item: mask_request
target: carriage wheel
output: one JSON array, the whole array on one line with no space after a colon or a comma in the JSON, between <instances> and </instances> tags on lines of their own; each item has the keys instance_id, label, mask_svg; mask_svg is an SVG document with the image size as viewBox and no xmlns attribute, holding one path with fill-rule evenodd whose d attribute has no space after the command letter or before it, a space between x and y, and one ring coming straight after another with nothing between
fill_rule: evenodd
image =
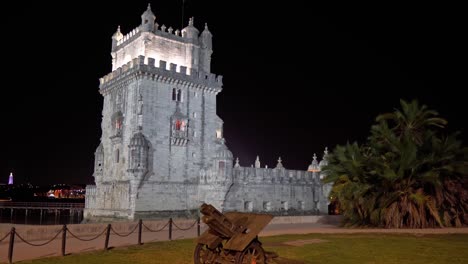
<instances>
[{"instance_id":1,"label":"carriage wheel","mask_svg":"<svg viewBox=\"0 0 468 264\"><path fill-rule=\"evenodd\" d=\"M259 243L254 241L242 252L238 255L236 260L236 264L265 264L266 262L265 252Z\"/></svg>"},{"instance_id":2,"label":"carriage wheel","mask_svg":"<svg viewBox=\"0 0 468 264\"><path fill-rule=\"evenodd\" d=\"M206 244L202 244L198 243L196 247L194 253L194 264L210 264L215 263L215 260L220 253L220 248L218 247L215 249L209 249Z\"/></svg>"}]
</instances>

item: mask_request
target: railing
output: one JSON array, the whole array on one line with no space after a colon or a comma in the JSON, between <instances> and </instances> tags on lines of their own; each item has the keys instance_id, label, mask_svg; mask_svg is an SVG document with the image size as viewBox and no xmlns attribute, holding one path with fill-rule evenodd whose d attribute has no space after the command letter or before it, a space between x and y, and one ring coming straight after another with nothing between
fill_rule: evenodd
<instances>
[{"instance_id":1,"label":"railing","mask_svg":"<svg viewBox=\"0 0 468 264\"><path fill-rule=\"evenodd\" d=\"M91 238L83 238L76 235L68 229L67 225L63 225L61 229L57 231L51 239L45 242L39 243L33 243L25 239L16 231L15 227L12 227L10 232L4 235L0 234L0 243L9 237L8 256L8 263L13 263L13 253L15 241L15 237L28 245L36 247L44 246L50 243L56 239L61 235L61 255L66 257L66 247L67 233L74 238L80 241L87 242L95 240L104 235L105 235L104 250L108 250L110 237L111 232L120 237L126 237L138 231L138 236L137 245L142 245L142 230L144 228L150 232L161 232L168 226L168 239L172 240L173 229L184 231L192 229L197 224L197 236L200 236L201 229L200 228L200 218L196 219L193 224L186 228L181 228L170 218L168 222L161 228L154 230L145 225L141 219L138 222L129 233L122 234L115 231L110 223L97 235Z\"/></svg>"},{"instance_id":2,"label":"railing","mask_svg":"<svg viewBox=\"0 0 468 264\"><path fill-rule=\"evenodd\" d=\"M81 209L85 207L85 203L64 203L58 202L54 203L46 202L0 202L0 208L4 208L25 209L29 208L38 209L76 209Z\"/></svg>"}]
</instances>

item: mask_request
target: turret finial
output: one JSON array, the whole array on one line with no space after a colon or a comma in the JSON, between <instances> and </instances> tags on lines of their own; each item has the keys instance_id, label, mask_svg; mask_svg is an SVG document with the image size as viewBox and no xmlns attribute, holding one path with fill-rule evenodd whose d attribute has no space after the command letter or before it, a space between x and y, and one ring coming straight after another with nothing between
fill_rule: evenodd
<instances>
[{"instance_id":1,"label":"turret finial","mask_svg":"<svg viewBox=\"0 0 468 264\"><path fill-rule=\"evenodd\" d=\"M255 168L260 168L261 166L258 154L255 161Z\"/></svg>"},{"instance_id":2,"label":"turret finial","mask_svg":"<svg viewBox=\"0 0 468 264\"><path fill-rule=\"evenodd\" d=\"M190 17L192 18L189 18L189 26L193 26L194 24L194 17Z\"/></svg>"},{"instance_id":3,"label":"turret finial","mask_svg":"<svg viewBox=\"0 0 468 264\"><path fill-rule=\"evenodd\" d=\"M206 22L205 25L205 30L208 30L208 26Z\"/></svg>"},{"instance_id":4,"label":"turret finial","mask_svg":"<svg viewBox=\"0 0 468 264\"><path fill-rule=\"evenodd\" d=\"M317 160L317 157L315 153L314 152L313 159L314 161Z\"/></svg>"},{"instance_id":5,"label":"turret finial","mask_svg":"<svg viewBox=\"0 0 468 264\"><path fill-rule=\"evenodd\" d=\"M239 159L237 156L235 166L233 167L237 168L240 167L239 160Z\"/></svg>"},{"instance_id":6,"label":"turret finial","mask_svg":"<svg viewBox=\"0 0 468 264\"><path fill-rule=\"evenodd\" d=\"M328 147L325 147L324 154L324 158L327 154L328 156Z\"/></svg>"},{"instance_id":7,"label":"turret finial","mask_svg":"<svg viewBox=\"0 0 468 264\"><path fill-rule=\"evenodd\" d=\"M276 166L276 168L283 168L282 161L281 157L279 157L277 161L278 162Z\"/></svg>"},{"instance_id":8,"label":"turret finial","mask_svg":"<svg viewBox=\"0 0 468 264\"><path fill-rule=\"evenodd\" d=\"M151 4L149 2L148 5L147 10L151 10Z\"/></svg>"}]
</instances>

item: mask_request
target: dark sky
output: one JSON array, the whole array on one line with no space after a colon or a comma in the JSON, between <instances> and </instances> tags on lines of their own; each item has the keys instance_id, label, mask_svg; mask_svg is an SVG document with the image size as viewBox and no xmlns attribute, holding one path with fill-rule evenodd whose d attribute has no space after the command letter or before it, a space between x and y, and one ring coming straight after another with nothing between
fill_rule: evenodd
<instances>
[{"instance_id":1,"label":"dark sky","mask_svg":"<svg viewBox=\"0 0 468 264\"><path fill-rule=\"evenodd\" d=\"M458 6L425 5L354 5L306 6L304 1L238 1L208 1L186 0L184 27L190 16L195 16L195 26L201 30L206 21L214 37L213 46L212 72L224 75L224 90L218 97L218 114L224 121L224 130L227 144L236 157L240 157L242 166L253 164L256 155L270 167L275 166L277 157L281 155L285 168L306 169L315 151L321 158L323 149L351 141L363 142L376 115L391 111L399 105L399 99L416 99L434 109L449 121L448 131L461 130L465 143L466 97L461 95L467 89L466 77L466 21ZM0 153L0 182L6 182L10 171L14 172L16 183L93 183L94 152L99 142L102 104L102 98L98 91L98 79L111 71L111 37L119 24L124 34L138 26L148 1L107 2L62 1L58 4L45 4L40 1L30 4L19 1L20 6L2 4L2 91L0 106L3 119ZM158 23L181 28L181 0L150 1Z\"/></svg>"}]
</instances>

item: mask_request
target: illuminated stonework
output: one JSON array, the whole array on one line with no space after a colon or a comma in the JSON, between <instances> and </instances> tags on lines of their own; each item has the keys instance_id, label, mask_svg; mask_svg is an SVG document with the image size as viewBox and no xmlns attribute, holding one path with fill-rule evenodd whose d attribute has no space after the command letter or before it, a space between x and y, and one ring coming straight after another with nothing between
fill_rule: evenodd
<instances>
[{"instance_id":1,"label":"illuminated stonework","mask_svg":"<svg viewBox=\"0 0 468 264\"><path fill-rule=\"evenodd\" d=\"M221 210L242 210L287 213L309 213L326 212L325 207L319 208L319 199L326 204L326 194L320 192L322 186L316 173L288 170L283 167L280 160L275 169L260 168L260 160L255 167L241 167L238 161L234 167L232 154L226 146L223 136L223 121L216 115L216 95L222 91L222 76L217 76L210 71L212 48L212 36L206 24L202 34L195 28L193 17L181 32L157 23L156 18L149 6L142 16L141 25L124 36L119 29L112 37L112 72L100 79L99 91L104 98L101 127L102 131L101 141L95 153L95 185L87 186L85 220L96 220L122 218L131 219L146 217L170 217L196 215L201 202L209 202Z\"/></svg>"}]
</instances>

